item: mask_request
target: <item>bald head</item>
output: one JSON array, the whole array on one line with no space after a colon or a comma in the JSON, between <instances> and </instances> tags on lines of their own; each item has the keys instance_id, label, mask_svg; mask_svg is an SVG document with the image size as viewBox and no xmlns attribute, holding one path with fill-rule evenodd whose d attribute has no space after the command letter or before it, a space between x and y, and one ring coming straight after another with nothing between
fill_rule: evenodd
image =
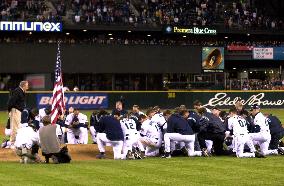
<instances>
[{"instance_id":1,"label":"bald head","mask_svg":"<svg viewBox=\"0 0 284 186\"><path fill-rule=\"evenodd\" d=\"M21 81L19 85L19 87L21 87L22 88L24 92L28 90L29 89L29 85L28 81Z\"/></svg>"}]
</instances>

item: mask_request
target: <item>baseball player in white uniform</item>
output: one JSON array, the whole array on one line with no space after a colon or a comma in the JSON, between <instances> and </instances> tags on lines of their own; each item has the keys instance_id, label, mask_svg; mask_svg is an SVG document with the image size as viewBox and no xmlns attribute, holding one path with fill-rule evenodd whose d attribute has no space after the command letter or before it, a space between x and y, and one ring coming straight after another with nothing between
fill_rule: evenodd
<instances>
[{"instance_id":1,"label":"baseball player in white uniform","mask_svg":"<svg viewBox=\"0 0 284 186\"><path fill-rule=\"evenodd\" d=\"M141 149L141 151L145 151L145 156L147 157L151 156L155 156L159 155L159 148L161 147L162 141L162 132L159 125L151 120L151 117L156 113L152 110L148 111L147 112L147 116L141 116L141 122L142 124L140 133L142 137L140 138L140 142L141 142L144 149Z\"/></svg>"},{"instance_id":2,"label":"baseball player in white uniform","mask_svg":"<svg viewBox=\"0 0 284 186\"><path fill-rule=\"evenodd\" d=\"M255 153L256 151L252 141L249 134L247 127L247 121L242 117L238 115L237 116L237 111L235 107L231 109L230 108L229 115L230 113L230 117L228 120L228 129L233 132L234 142L234 150L232 151L235 151L238 158L255 157ZM250 153L244 153L244 149L245 143L250 149ZM226 136L229 136L228 132L227 134L226 132Z\"/></svg>"},{"instance_id":3,"label":"baseball player in white uniform","mask_svg":"<svg viewBox=\"0 0 284 186\"><path fill-rule=\"evenodd\" d=\"M67 133L67 138L68 144L87 144L87 140L86 137L88 137L88 133L86 128L84 128L84 124L85 126L87 122L87 116L81 113L80 113L78 109L74 109L74 112L68 115L66 118L65 124L68 126Z\"/></svg>"},{"instance_id":4,"label":"baseball player in white uniform","mask_svg":"<svg viewBox=\"0 0 284 186\"><path fill-rule=\"evenodd\" d=\"M267 118L260 112L260 108L258 105L254 104L251 108L251 113L253 116L254 117L253 122L257 131L254 133L250 133L250 135L252 139L255 144L259 144L261 153L265 156L266 155L278 154L278 151L276 150L268 150L269 145L271 138L271 136L268 121L267 123Z\"/></svg>"},{"instance_id":5,"label":"baseball player in white uniform","mask_svg":"<svg viewBox=\"0 0 284 186\"><path fill-rule=\"evenodd\" d=\"M139 134L136 128L136 122L132 119L128 117L120 119L120 122L124 137L123 153L122 154L123 158L133 158L132 155L132 148L135 147L139 147L138 143L139 135ZM127 157L127 156L131 156L132 157Z\"/></svg>"},{"instance_id":6,"label":"baseball player in white uniform","mask_svg":"<svg viewBox=\"0 0 284 186\"><path fill-rule=\"evenodd\" d=\"M160 126L162 130L163 129L165 131L167 127L167 123L165 117L164 119L163 113L159 112L157 112L152 116L151 121L154 122Z\"/></svg>"}]
</instances>

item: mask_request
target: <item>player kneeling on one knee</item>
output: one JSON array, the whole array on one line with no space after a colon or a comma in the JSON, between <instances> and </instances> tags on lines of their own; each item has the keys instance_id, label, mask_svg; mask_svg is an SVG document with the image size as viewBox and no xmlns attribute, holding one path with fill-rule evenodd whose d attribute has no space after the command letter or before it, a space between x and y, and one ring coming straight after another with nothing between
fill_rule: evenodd
<instances>
[{"instance_id":1,"label":"player kneeling on one knee","mask_svg":"<svg viewBox=\"0 0 284 186\"><path fill-rule=\"evenodd\" d=\"M68 115L65 122L66 126L68 126L67 133L67 138L68 144L87 144L88 138L87 140L88 134L88 132L86 127L87 123L87 116L81 113L80 113L78 109L74 109L74 112Z\"/></svg>"},{"instance_id":2,"label":"player kneeling on one knee","mask_svg":"<svg viewBox=\"0 0 284 186\"><path fill-rule=\"evenodd\" d=\"M18 129L16 137L15 145L16 149L16 154L21 157L20 162L23 163L30 163L41 162L37 152L38 148L35 150L34 151L33 147L36 146L38 147L39 141L39 137L37 132L35 132L35 126L31 124L29 126Z\"/></svg>"},{"instance_id":3,"label":"player kneeling on one knee","mask_svg":"<svg viewBox=\"0 0 284 186\"><path fill-rule=\"evenodd\" d=\"M265 156L266 155L278 154L278 150L276 149L272 150L268 150L269 144L271 140L271 136L270 132L269 125L267 118L260 112L260 108L259 106L255 104L256 105L252 105L251 109L251 113L254 119L253 118L253 122L255 126L255 131L254 133L250 133L250 135L252 139L255 144L259 144L261 153Z\"/></svg>"},{"instance_id":4,"label":"player kneeling on one knee","mask_svg":"<svg viewBox=\"0 0 284 186\"><path fill-rule=\"evenodd\" d=\"M241 116L237 115L237 111L235 107L234 107L230 109L229 114L230 118L228 120L228 129L230 130L229 134L230 133L234 135L234 151L236 152L236 156L239 158L252 157L256 157L254 156L259 154L255 154L256 150L255 149L252 141L249 135L247 125L247 121ZM250 149L250 153L244 153L244 146L247 145ZM226 131L226 137L230 136L229 135Z\"/></svg>"},{"instance_id":5,"label":"player kneeling on one knee","mask_svg":"<svg viewBox=\"0 0 284 186\"><path fill-rule=\"evenodd\" d=\"M142 137L138 140L140 141L142 146L140 149L142 151L142 155L144 151L144 153L146 157L151 157L160 155L159 154L159 148L161 147L162 141L162 132L160 127L157 123L152 121L151 119L155 112L153 109L151 109L146 112L147 116L143 115L141 115L141 122L142 124L140 134Z\"/></svg>"},{"instance_id":6,"label":"player kneeling on one knee","mask_svg":"<svg viewBox=\"0 0 284 186\"><path fill-rule=\"evenodd\" d=\"M123 132L120 123L120 114L117 112L114 113L114 116L108 116L106 111L102 110L103 111L100 111L99 115L103 115L100 120L99 122L97 138L97 142L100 153L97 157L97 158L101 159L105 157L105 147L106 143L109 143L113 147L114 159L121 159L122 157L121 151L122 151L124 137L123 136Z\"/></svg>"},{"instance_id":7,"label":"player kneeling on one knee","mask_svg":"<svg viewBox=\"0 0 284 186\"><path fill-rule=\"evenodd\" d=\"M164 136L165 146L165 158L169 158L171 157L170 152L171 154L171 144L174 144L174 142L184 142L186 148L188 152L188 156L201 156L203 152L199 151L194 151L194 147L195 137L194 133L192 129L185 118L188 117L189 113L187 110L183 110L178 113L171 114L170 111L164 113L166 118L167 118L167 132Z\"/></svg>"},{"instance_id":8,"label":"player kneeling on one knee","mask_svg":"<svg viewBox=\"0 0 284 186\"><path fill-rule=\"evenodd\" d=\"M138 140L139 138L136 123L133 119L130 118L130 114L126 114L126 116L120 120L122 130L123 130L124 137L123 154L123 158L126 159L133 159L138 158L136 153L137 153L136 150L132 150L137 148L134 147L138 147L140 150L141 145Z\"/></svg>"}]
</instances>

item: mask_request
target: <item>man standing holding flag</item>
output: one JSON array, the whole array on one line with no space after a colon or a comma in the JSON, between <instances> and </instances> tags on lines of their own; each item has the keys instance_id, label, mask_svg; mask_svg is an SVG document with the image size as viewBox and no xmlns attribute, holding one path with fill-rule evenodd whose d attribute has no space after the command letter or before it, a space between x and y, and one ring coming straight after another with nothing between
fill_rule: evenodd
<instances>
[{"instance_id":1,"label":"man standing holding flag","mask_svg":"<svg viewBox=\"0 0 284 186\"><path fill-rule=\"evenodd\" d=\"M55 70L55 80L53 92L52 102L51 119L51 123L54 124L56 123L57 119L60 115L64 113L65 106L64 97L64 93L62 77L61 64L61 60L60 45L60 41L58 44L57 58Z\"/></svg>"}]
</instances>

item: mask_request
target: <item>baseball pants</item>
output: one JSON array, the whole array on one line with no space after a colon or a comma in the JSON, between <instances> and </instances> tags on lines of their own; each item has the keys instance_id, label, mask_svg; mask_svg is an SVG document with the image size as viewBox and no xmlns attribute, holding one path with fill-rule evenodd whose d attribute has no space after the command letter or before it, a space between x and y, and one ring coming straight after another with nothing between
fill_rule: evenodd
<instances>
[{"instance_id":1,"label":"baseball pants","mask_svg":"<svg viewBox=\"0 0 284 186\"><path fill-rule=\"evenodd\" d=\"M139 140L141 143L142 144L141 151L145 151L145 156L150 157L158 156L159 154L159 149L161 146L162 142L161 138L152 137L150 138L145 136L145 137L140 138Z\"/></svg>"},{"instance_id":2,"label":"baseball pants","mask_svg":"<svg viewBox=\"0 0 284 186\"><path fill-rule=\"evenodd\" d=\"M97 142L97 138L96 140L97 137L97 134L95 129L94 126L90 126L90 132L93 142L96 143Z\"/></svg>"},{"instance_id":3,"label":"baseball pants","mask_svg":"<svg viewBox=\"0 0 284 186\"><path fill-rule=\"evenodd\" d=\"M255 157L255 153L254 152L256 151L252 141L249 135L248 134L246 135L242 135L234 136L234 146L236 154L236 155L238 158ZM250 149L250 153L244 153L244 146L247 145Z\"/></svg>"},{"instance_id":4,"label":"baseball pants","mask_svg":"<svg viewBox=\"0 0 284 186\"><path fill-rule=\"evenodd\" d=\"M79 143L82 144L88 144L88 129L85 127L80 127L79 130L80 130L79 139Z\"/></svg>"},{"instance_id":5,"label":"baseball pants","mask_svg":"<svg viewBox=\"0 0 284 186\"><path fill-rule=\"evenodd\" d=\"M112 144L111 145L113 148L114 159L122 159L123 157L122 158L122 153L123 141L112 141L107 138L105 133L98 133L97 136L97 141L98 147L100 152L105 152L105 147L106 143Z\"/></svg>"},{"instance_id":6,"label":"baseball pants","mask_svg":"<svg viewBox=\"0 0 284 186\"><path fill-rule=\"evenodd\" d=\"M202 152L200 151L194 151L194 149L195 135L182 135L178 133L166 133L164 136L165 146L165 150L166 152L170 152L171 150L171 144L174 144L175 141L180 142L184 142L186 147L188 151L188 156L201 156L202 154Z\"/></svg>"},{"instance_id":7,"label":"baseball pants","mask_svg":"<svg viewBox=\"0 0 284 186\"><path fill-rule=\"evenodd\" d=\"M269 132L260 132L258 133L250 133L251 138L255 144L259 144L261 153L264 155L269 155L278 154L278 150L274 149L276 150L268 150L269 145L271 138L271 136Z\"/></svg>"},{"instance_id":8,"label":"baseball pants","mask_svg":"<svg viewBox=\"0 0 284 186\"><path fill-rule=\"evenodd\" d=\"M76 139L76 136L80 136L80 130L78 129L69 129L68 127L67 132L67 138L68 144L76 144L80 143L79 139Z\"/></svg>"}]
</instances>

